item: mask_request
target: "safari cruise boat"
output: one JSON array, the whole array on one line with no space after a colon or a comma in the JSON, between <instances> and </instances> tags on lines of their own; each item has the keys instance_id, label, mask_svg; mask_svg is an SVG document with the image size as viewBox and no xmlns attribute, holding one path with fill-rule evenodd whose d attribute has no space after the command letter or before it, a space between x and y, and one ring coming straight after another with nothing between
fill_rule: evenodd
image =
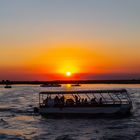
<instances>
[{"instance_id":1,"label":"safari cruise boat","mask_svg":"<svg viewBox=\"0 0 140 140\"><path fill-rule=\"evenodd\" d=\"M39 95L39 108L34 108L34 112L39 112L39 114L47 116L51 115L54 116L78 116L80 117L89 115L93 117L95 116L112 115L118 116L116 115L124 115L129 114L131 109L132 109L132 102L126 89L119 89L113 90L109 89L111 90L78 90L70 91L72 90L60 91L52 91L40 92Z\"/></svg>"}]
</instances>

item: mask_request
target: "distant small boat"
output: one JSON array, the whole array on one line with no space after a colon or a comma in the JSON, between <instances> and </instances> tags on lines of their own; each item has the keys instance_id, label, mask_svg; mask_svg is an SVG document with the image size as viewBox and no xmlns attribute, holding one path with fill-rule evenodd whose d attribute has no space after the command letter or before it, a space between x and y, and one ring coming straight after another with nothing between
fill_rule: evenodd
<instances>
[{"instance_id":1,"label":"distant small boat","mask_svg":"<svg viewBox=\"0 0 140 140\"><path fill-rule=\"evenodd\" d=\"M3 88L12 88L12 86L11 85L7 85Z\"/></svg>"},{"instance_id":2,"label":"distant small boat","mask_svg":"<svg viewBox=\"0 0 140 140\"><path fill-rule=\"evenodd\" d=\"M40 87L61 87L61 85L59 84L44 84L40 85Z\"/></svg>"},{"instance_id":3,"label":"distant small boat","mask_svg":"<svg viewBox=\"0 0 140 140\"><path fill-rule=\"evenodd\" d=\"M70 86L82 86L79 84L73 84Z\"/></svg>"}]
</instances>

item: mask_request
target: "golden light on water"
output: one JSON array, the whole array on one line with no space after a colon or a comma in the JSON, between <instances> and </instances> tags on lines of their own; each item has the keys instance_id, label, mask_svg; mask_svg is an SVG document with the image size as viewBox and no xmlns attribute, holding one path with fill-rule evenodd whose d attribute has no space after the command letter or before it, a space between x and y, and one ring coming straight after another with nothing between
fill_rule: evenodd
<instances>
[{"instance_id":1,"label":"golden light on water","mask_svg":"<svg viewBox=\"0 0 140 140\"><path fill-rule=\"evenodd\" d=\"M68 88L71 88L71 84L66 84L67 89Z\"/></svg>"}]
</instances>

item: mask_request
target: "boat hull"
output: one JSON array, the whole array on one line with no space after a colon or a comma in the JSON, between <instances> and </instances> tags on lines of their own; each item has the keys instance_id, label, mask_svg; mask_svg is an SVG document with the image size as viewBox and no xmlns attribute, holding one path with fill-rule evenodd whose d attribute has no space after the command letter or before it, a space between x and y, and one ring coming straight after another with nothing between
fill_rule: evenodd
<instances>
[{"instance_id":1,"label":"boat hull","mask_svg":"<svg viewBox=\"0 0 140 140\"><path fill-rule=\"evenodd\" d=\"M61 107L62 108L56 107L46 107L46 108L44 107L39 109L39 113L42 115L48 116L52 115L50 116L76 116L80 117L85 116L107 116L118 115L116 114L120 115L124 115L129 114L132 107L132 105L130 104L123 104L125 105L120 105L112 107L63 107L65 108Z\"/></svg>"}]
</instances>

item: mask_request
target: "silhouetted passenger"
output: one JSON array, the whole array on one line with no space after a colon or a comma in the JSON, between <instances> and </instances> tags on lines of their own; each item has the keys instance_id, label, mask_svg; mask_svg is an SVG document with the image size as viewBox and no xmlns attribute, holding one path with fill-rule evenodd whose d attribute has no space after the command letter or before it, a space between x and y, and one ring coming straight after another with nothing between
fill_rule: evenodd
<instances>
[{"instance_id":1,"label":"silhouetted passenger","mask_svg":"<svg viewBox=\"0 0 140 140\"><path fill-rule=\"evenodd\" d=\"M56 106L59 104L59 100L60 100L58 96L57 95L54 99L54 102Z\"/></svg>"},{"instance_id":2,"label":"silhouetted passenger","mask_svg":"<svg viewBox=\"0 0 140 140\"><path fill-rule=\"evenodd\" d=\"M66 105L69 106L73 106L74 104L74 100L70 98L71 99L67 99L66 101Z\"/></svg>"},{"instance_id":3,"label":"silhouetted passenger","mask_svg":"<svg viewBox=\"0 0 140 140\"><path fill-rule=\"evenodd\" d=\"M88 104L87 99L86 97L84 100L84 104Z\"/></svg>"},{"instance_id":4,"label":"silhouetted passenger","mask_svg":"<svg viewBox=\"0 0 140 140\"><path fill-rule=\"evenodd\" d=\"M48 100L48 96L44 101L43 99L43 103L46 107L47 106Z\"/></svg>"},{"instance_id":5,"label":"silhouetted passenger","mask_svg":"<svg viewBox=\"0 0 140 140\"><path fill-rule=\"evenodd\" d=\"M53 100L50 96L48 99L47 105L50 107L54 106L54 98Z\"/></svg>"},{"instance_id":6,"label":"silhouetted passenger","mask_svg":"<svg viewBox=\"0 0 140 140\"><path fill-rule=\"evenodd\" d=\"M64 103L64 98L65 100L64 96L64 94L60 99L61 103L65 104Z\"/></svg>"},{"instance_id":7,"label":"silhouetted passenger","mask_svg":"<svg viewBox=\"0 0 140 140\"><path fill-rule=\"evenodd\" d=\"M99 99L99 104L102 104L102 98Z\"/></svg>"},{"instance_id":8,"label":"silhouetted passenger","mask_svg":"<svg viewBox=\"0 0 140 140\"><path fill-rule=\"evenodd\" d=\"M81 103L84 104L84 99L83 97Z\"/></svg>"},{"instance_id":9,"label":"silhouetted passenger","mask_svg":"<svg viewBox=\"0 0 140 140\"><path fill-rule=\"evenodd\" d=\"M97 104L96 99L97 98L92 98L91 100L91 104Z\"/></svg>"},{"instance_id":10,"label":"silhouetted passenger","mask_svg":"<svg viewBox=\"0 0 140 140\"><path fill-rule=\"evenodd\" d=\"M79 100L77 95L75 95L75 101L77 104Z\"/></svg>"}]
</instances>

